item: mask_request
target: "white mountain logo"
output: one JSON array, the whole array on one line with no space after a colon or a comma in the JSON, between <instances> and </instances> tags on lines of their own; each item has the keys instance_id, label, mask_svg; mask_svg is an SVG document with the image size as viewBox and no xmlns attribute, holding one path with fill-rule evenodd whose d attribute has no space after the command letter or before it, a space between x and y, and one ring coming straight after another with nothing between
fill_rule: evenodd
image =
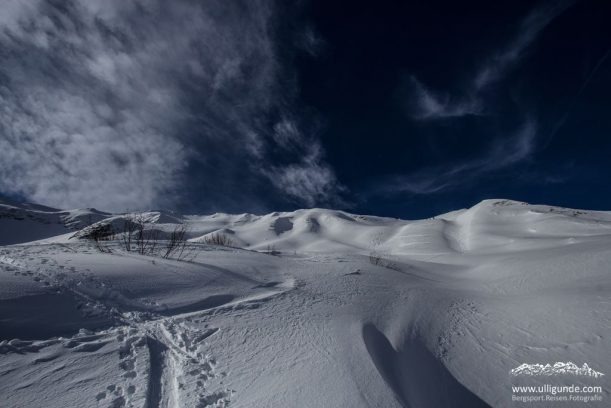
<instances>
[{"instance_id":1,"label":"white mountain logo","mask_svg":"<svg viewBox=\"0 0 611 408\"><path fill-rule=\"evenodd\" d=\"M528 376L544 376L567 375L585 376L597 378L606 374L596 371L589 367L587 363L585 363L580 367L571 362L557 362L552 365L550 364L523 364L511 370L510 374L514 376L519 376L523 375Z\"/></svg>"}]
</instances>

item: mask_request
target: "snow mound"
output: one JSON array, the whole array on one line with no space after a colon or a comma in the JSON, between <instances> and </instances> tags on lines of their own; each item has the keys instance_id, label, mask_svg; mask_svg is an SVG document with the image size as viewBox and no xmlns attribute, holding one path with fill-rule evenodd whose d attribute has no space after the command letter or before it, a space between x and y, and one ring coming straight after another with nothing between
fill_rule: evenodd
<instances>
[{"instance_id":1,"label":"snow mound","mask_svg":"<svg viewBox=\"0 0 611 408\"><path fill-rule=\"evenodd\" d=\"M587 240L594 236L611 234L611 214L604 212L575 210L503 200L486 200L469 209L456 211L429 219L411 221L389 218L349 214L341 211L322 209L310 209L256 216L249 214L233 215L220 213L209 216L187 216L185 220L193 237L198 237L226 229L233 231L232 240L243 243L245 248L259 250L272 246L283 252L344 252L365 254L374 249L395 255L428 257L456 253L494 253L548 248Z\"/></svg>"},{"instance_id":2,"label":"snow mound","mask_svg":"<svg viewBox=\"0 0 611 408\"><path fill-rule=\"evenodd\" d=\"M576 210L542 205L535 205L509 200L485 200L469 209L442 216L447 225L445 233L448 240L455 249L462 252L491 252L544 249L591 236L611 234L611 214L605 212Z\"/></svg>"},{"instance_id":3,"label":"snow mound","mask_svg":"<svg viewBox=\"0 0 611 408\"><path fill-rule=\"evenodd\" d=\"M91 209L64 211L31 205L15 206L0 203L0 245L29 242L60 235L98 223L108 223L118 232L122 231L126 221L137 217L159 231L161 236L169 234L177 225L185 225L188 239L194 242L204 242L217 233L232 240L232 245L251 250L265 250L270 248L284 252L338 252L367 254L374 250L396 256L428 258L458 253L489 254L543 249L583 242L602 236L611 235L611 214L605 212L576 210L504 200L485 200L469 209L455 211L429 219L412 221L363 215L354 215L341 211L315 208L263 215L218 213L207 216L185 216L159 211L114 215ZM87 233L78 232L75 238Z\"/></svg>"},{"instance_id":4,"label":"snow mound","mask_svg":"<svg viewBox=\"0 0 611 408\"><path fill-rule=\"evenodd\" d=\"M255 250L273 249L285 252L342 252L367 254L373 250L395 255L427 258L455 253L494 253L542 249L588 241L596 237L611 235L611 213L596 211L582 211L542 205L535 205L509 200L485 200L469 209L455 211L428 219L411 221L389 218L350 214L341 211L316 208L263 215L218 213L207 216L185 216L159 211L114 215L91 209L63 211L30 204L19 206L0 204L0 244L4 245L34 241L59 235L98 223L109 223L117 231L122 231L125 221L137 217L165 235L178 225L185 225L188 239L194 242L204 242L216 233L226 236L238 247ZM85 234L79 232L76 237Z\"/></svg>"}]
</instances>

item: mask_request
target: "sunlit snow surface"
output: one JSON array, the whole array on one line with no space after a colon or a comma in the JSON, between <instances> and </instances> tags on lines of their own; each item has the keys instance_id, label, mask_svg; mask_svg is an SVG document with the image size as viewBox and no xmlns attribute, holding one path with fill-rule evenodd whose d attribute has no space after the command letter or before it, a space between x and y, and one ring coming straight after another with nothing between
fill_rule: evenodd
<instances>
[{"instance_id":1,"label":"sunlit snow surface","mask_svg":"<svg viewBox=\"0 0 611 408\"><path fill-rule=\"evenodd\" d=\"M125 252L118 242L106 244L112 253L100 253L91 242L72 238L78 229L113 216L115 224L126 218L91 209L63 211L32 205L0 204L0 407L420 407L533 406L511 402L512 384L578 384L603 386L603 401L586 406L609 406L611 367L611 213L582 211L489 199L472 208L417 221L354 215L339 211L314 209L287 213L193 216L153 212L143 214L152 227L166 233L182 222L187 226L192 257L185 261ZM543 366L566 361L607 376L556 376L512 375L515 368ZM206 236L224 234L235 248L208 245ZM563 402L561 406L585 406L581 403Z\"/></svg>"}]
</instances>

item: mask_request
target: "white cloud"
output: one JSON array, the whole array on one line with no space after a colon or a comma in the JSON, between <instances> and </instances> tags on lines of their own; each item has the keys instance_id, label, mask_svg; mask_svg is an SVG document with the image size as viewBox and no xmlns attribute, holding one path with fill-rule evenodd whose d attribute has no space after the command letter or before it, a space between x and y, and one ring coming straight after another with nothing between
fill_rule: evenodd
<instances>
[{"instance_id":1,"label":"white cloud","mask_svg":"<svg viewBox=\"0 0 611 408\"><path fill-rule=\"evenodd\" d=\"M272 184L285 193L294 201L301 202L310 207L319 204L330 204L343 206L346 204L339 195L345 189L337 180L333 171L325 162L322 146L315 138L302 136L296 123L290 119L284 118L274 126L274 138L277 144L288 150L297 150L302 152L302 158L297 162L282 166L273 166L263 170L265 174Z\"/></svg>"},{"instance_id":2,"label":"white cloud","mask_svg":"<svg viewBox=\"0 0 611 408\"><path fill-rule=\"evenodd\" d=\"M546 28L550 23L567 9L574 4L574 0L562 0L559 1L547 3L541 7L535 9L522 20L512 41L504 48L491 55L477 73L473 84L478 91L502 79L507 72L524 57L526 51L542 30Z\"/></svg>"},{"instance_id":3,"label":"white cloud","mask_svg":"<svg viewBox=\"0 0 611 408\"><path fill-rule=\"evenodd\" d=\"M458 100L453 99L447 94L436 93L430 89L426 87L413 76L411 79L415 102L411 113L413 118L421 120L434 119L453 118L471 115L480 115L483 111L483 106L479 99L472 96L462 97Z\"/></svg>"},{"instance_id":4,"label":"white cloud","mask_svg":"<svg viewBox=\"0 0 611 408\"><path fill-rule=\"evenodd\" d=\"M11 99L3 92L1 97L3 108L0 114L0 121L4 123L3 136L0 140L0 182L3 189L23 194L35 201L69 206L81 204L123 209L149 206L159 202L160 195L168 192L168 187L175 184L185 156L182 145L165 137L140 120L129 115L122 117L109 126L106 116L110 114L107 106L93 106L85 98L57 91L50 95L44 90L31 90L29 94L21 99L19 108L4 102Z\"/></svg>"},{"instance_id":5,"label":"white cloud","mask_svg":"<svg viewBox=\"0 0 611 408\"><path fill-rule=\"evenodd\" d=\"M269 174L270 178L275 185L291 197L305 203L309 208L319 203L326 203L337 191L337 182L331 169L323 164L316 162L302 162L304 163L293 164L273 170Z\"/></svg>"},{"instance_id":6,"label":"white cloud","mask_svg":"<svg viewBox=\"0 0 611 408\"><path fill-rule=\"evenodd\" d=\"M114 210L170 205L193 178L207 180L205 186L212 188L229 175L238 178L246 163L262 178L267 178L271 170L290 173L300 166L304 172L326 168L329 187L336 182L332 171L323 161L286 160L284 165L268 163L270 149L289 149L293 155L308 155L303 140L317 141L281 124L274 130L266 128L267 115L284 110L291 102L281 83L284 66L277 54L273 26L277 17L271 0L236 1L181 1L146 0L131 2L117 0L49 2L44 0L28 2L10 0L5 6L0 21L0 126L0 191L25 196L31 200L61 207L94 206ZM333 194L330 188L296 188L287 177L275 185L295 197L300 197L299 191L306 191L303 202ZM185 173L192 160L203 163L217 163L200 174Z\"/></svg>"},{"instance_id":7,"label":"white cloud","mask_svg":"<svg viewBox=\"0 0 611 408\"><path fill-rule=\"evenodd\" d=\"M325 43L323 39L318 33L312 25L306 25L303 30L297 39L297 46L303 50L311 56L315 57L319 55L324 49Z\"/></svg>"}]
</instances>

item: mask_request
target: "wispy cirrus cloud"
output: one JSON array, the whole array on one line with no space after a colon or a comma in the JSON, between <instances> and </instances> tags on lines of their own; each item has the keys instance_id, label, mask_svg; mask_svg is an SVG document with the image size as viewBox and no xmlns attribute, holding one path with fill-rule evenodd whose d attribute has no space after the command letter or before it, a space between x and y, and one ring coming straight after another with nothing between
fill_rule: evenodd
<instances>
[{"instance_id":1,"label":"wispy cirrus cloud","mask_svg":"<svg viewBox=\"0 0 611 408\"><path fill-rule=\"evenodd\" d=\"M491 86L500 81L524 58L528 49L542 31L556 18L576 2L572 0L562 0L543 4L531 12L519 23L515 34L509 43L490 54L468 80L463 92L456 94L431 89L413 75L410 79L412 97L410 103L410 114L413 119L420 120L434 120L486 114L485 103L482 93Z\"/></svg>"},{"instance_id":2,"label":"wispy cirrus cloud","mask_svg":"<svg viewBox=\"0 0 611 408\"><path fill-rule=\"evenodd\" d=\"M0 133L0 191L57 206L94 205L114 210L171 205L176 197L187 198L184 192L194 180L211 198L235 193L218 188L222 184L237 184L245 175L262 181L268 179L281 192L302 204L334 200L339 184L330 166L326 163L318 140L297 126L299 122L283 120L292 103L291 82L284 79L291 63L279 55L276 30L282 17L271 0L224 2L142 0L68 1L38 0L27 2L10 0L5 3L0 21ZM282 164L271 160L271 152L284 152ZM311 177L295 177L297 167ZM321 152L312 156L313 149Z\"/></svg>"},{"instance_id":3,"label":"wispy cirrus cloud","mask_svg":"<svg viewBox=\"0 0 611 408\"><path fill-rule=\"evenodd\" d=\"M467 184L485 174L505 169L517 163L529 159L534 152L537 131L536 122L530 119L525 121L515 133L506 138L493 140L486 153L478 158L445 165L428 167L414 173L392 177L379 184L371 190L373 194L405 193L418 194L430 194L450 190L459 186Z\"/></svg>"},{"instance_id":4,"label":"wispy cirrus cloud","mask_svg":"<svg viewBox=\"0 0 611 408\"><path fill-rule=\"evenodd\" d=\"M461 95L457 97L446 93L437 92L433 91L420 82L416 77L412 76L410 82L412 93L412 101L410 109L411 117L418 120L425 120L455 118L470 115L480 115L483 111L483 107L482 103L479 99L472 96L465 97Z\"/></svg>"},{"instance_id":5,"label":"wispy cirrus cloud","mask_svg":"<svg viewBox=\"0 0 611 408\"><path fill-rule=\"evenodd\" d=\"M322 149L318 143L312 143L308 147L304 147L306 153L299 162L293 163L283 166L272 166L264 170L270 181L278 188L283 191L292 198L301 200L306 206L311 207L319 203L329 203L329 197L333 197L333 204L339 206L344 206L348 203L338 195L346 190L337 180L331 168L325 163L323 155Z\"/></svg>"},{"instance_id":6,"label":"wispy cirrus cloud","mask_svg":"<svg viewBox=\"0 0 611 408\"><path fill-rule=\"evenodd\" d=\"M470 116L488 115L494 113L494 106L486 103L486 98L495 85L499 84L511 70L520 63L539 34L555 19L573 4L573 0L544 3L536 8L519 23L514 36L507 44L490 54L476 70L459 93L444 92L430 89L414 76L410 78L412 97L410 107L410 115L414 120L429 122L437 120L446 120ZM374 194L395 192L396 193L429 194L450 190L484 176L507 168L529 159L535 153L537 145L537 121L532 114L528 113L515 119L523 123L518 129L489 135L490 146L479 158L460 161L454 163L428 167L407 175L392 177L373 190Z\"/></svg>"},{"instance_id":7,"label":"wispy cirrus cloud","mask_svg":"<svg viewBox=\"0 0 611 408\"><path fill-rule=\"evenodd\" d=\"M503 48L492 54L476 74L474 82L474 89L478 91L501 80L525 55L529 47L541 32L554 20L575 3L575 0L561 0L546 3L532 11L520 22L513 40Z\"/></svg>"}]
</instances>

